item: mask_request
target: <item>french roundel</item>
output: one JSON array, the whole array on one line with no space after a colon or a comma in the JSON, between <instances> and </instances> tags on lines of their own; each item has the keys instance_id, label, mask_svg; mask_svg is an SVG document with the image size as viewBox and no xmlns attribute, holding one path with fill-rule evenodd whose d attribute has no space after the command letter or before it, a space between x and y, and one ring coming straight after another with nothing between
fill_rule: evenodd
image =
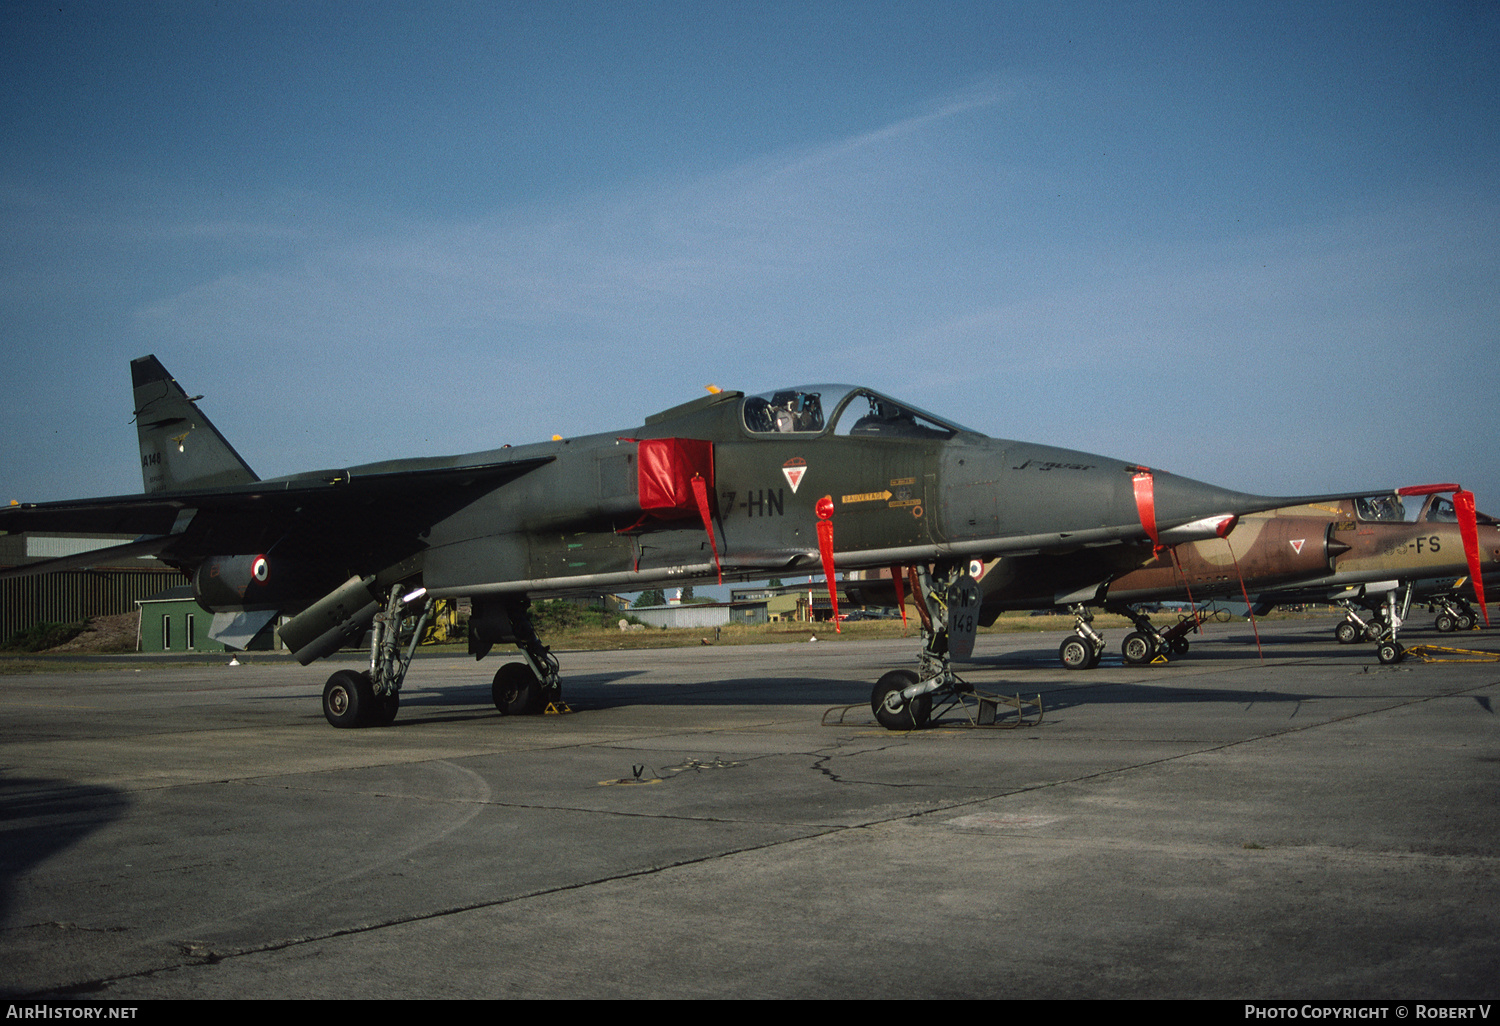
<instances>
[{"instance_id":1,"label":"french roundel","mask_svg":"<svg viewBox=\"0 0 1500 1026\"><path fill-rule=\"evenodd\" d=\"M267 559L263 555L256 557L253 563L251 571L253 579L259 583L265 583L269 575L269 567Z\"/></svg>"}]
</instances>

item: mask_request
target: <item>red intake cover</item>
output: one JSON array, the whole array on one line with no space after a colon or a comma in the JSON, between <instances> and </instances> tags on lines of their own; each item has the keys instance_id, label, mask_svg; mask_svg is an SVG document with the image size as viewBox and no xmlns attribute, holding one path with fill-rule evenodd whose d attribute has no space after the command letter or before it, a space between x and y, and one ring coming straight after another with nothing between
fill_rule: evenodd
<instances>
[{"instance_id":1,"label":"red intake cover","mask_svg":"<svg viewBox=\"0 0 1500 1026\"><path fill-rule=\"evenodd\" d=\"M639 443L639 497L642 510L664 519L698 515L699 511L692 485L694 477L702 478L711 497L714 493L713 445L710 441L678 438L643 439Z\"/></svg>"}]
</instances>

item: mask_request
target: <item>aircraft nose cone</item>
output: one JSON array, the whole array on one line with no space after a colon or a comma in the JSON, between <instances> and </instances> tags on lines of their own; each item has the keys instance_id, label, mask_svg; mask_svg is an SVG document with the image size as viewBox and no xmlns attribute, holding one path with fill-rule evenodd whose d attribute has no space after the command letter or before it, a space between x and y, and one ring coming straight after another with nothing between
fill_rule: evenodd
<instances>
[{"instance_id":1,"label":"aircraft nose cone","mask_svg":"<svg viewBox=\"0 0 1500 1026\"><path fill-rule=\"evenodd\" d=\"M1163 530L1220 515L1246 513L1271 507L1263 499L1202 482L1092 454L1025 443L988 440L984 446L960 447L945 454L941 483L947 537L951 540L997 535L1055 536L1059 544L1077 540L1083 534L1093 542L1105 538L1139 537L1146 520L1154 514L1155 526Z\"/></svg>"},{"instance_id":2,"label":"aircraft nose cone","mask_svg":"<svg viewBox=\"0 0 1500 1026\"><path fill-rule=\"evenodd\" d=\"M1157 519L1162 522L1194 520L1202 517L1224 513L1243 513L1265 508L1262 497L1255 496L1164 472L1154 471L1152 475Z\"/></svg>"},{"instance_id":3,"label":"aircraft nose cone","mask_svg":"<svg viewBox=\"0 0 1500 1026\"><path fill-rule=\"evenodd\" d=\"M936 540L981 550L986 539L1006 538L1017 549L1056 550L1115 541L1137 541L1204 520L1339 499L1345 496L1267 496L1247 493L1085 452L999 439L987 439L950 447L942 456L939 478L940 508L941 522L932 528Z\"/></svg>"}]
</instances>

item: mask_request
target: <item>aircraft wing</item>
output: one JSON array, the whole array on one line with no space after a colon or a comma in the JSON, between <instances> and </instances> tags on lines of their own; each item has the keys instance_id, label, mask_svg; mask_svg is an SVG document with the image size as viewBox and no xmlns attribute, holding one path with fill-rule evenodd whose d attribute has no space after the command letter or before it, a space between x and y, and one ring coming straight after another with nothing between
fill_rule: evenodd
<instances>
[{"instance_id":1,"label":"aircraft wing","mask_svg":"<svg viewBox=\"0 0 1500 1026\"><path fill-rule=\"evenodd\" d=\"M269 546L293 527L315 527L319 536L340 541L339 548L368 544L380 538L411 537L483 495L555 459L547 456L476 465L420 468L367 473L344 470L209 489L15 505L0 510L0 533L53 532L138 535L137 541L108 549L30 564L5 572L4 576L20 576L95 564L105 556L159 555L166 559L187 559L229 552L252 552Z\"/></svg>"}]
</instances>

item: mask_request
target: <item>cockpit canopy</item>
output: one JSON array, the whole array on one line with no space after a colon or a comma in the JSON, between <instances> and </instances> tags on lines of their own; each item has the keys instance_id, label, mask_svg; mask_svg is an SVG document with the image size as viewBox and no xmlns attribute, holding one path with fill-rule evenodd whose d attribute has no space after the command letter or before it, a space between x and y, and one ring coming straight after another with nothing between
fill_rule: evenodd
<instances>
[{"instance_id":1,"label":"cockpit canopy","mask_svg":"<svg viewBox=\"0 0 1500 1026\"><path fill-rule=\"evenodd\" d=\"M1405 503L1399 494L1362 497L1355 499L1357 516L1363 522L1401 522L1458 523L1458 516L1452 498L1439 494L1431 495L1424 504L1412 505ZM1480 524L1493 524L1497 520L1481 512L1476 512L1476 521Z\"/></svg>"},{"instance_id":2,"label":"cockpit canopy","mask_svg":"<svg viewBox=\"0 0 1500 1026\"><path fill-rule=\"evenodd\" d=\"M788 389L745 398L743 406L744 426L753 433L814 433L822 431L825 424L820 392L803 389Z\"/></svg>"},{"instance_id":3,"label":"cockpit canopy","mask_svg":"<svg viewBox=\"0 0 1500 1026\"><path fill-rule=\"evenodd\" d=\"M1435 495L1430 498L1427 508L1420 519L1425 522L1457 523L1459 519L1453 500L1447 496ZM1476 511L1475 518L1478 525L1491 525L1497 522L1495 518L1480 511Z\"/></svg>"},{"instance_id":4,"label":"cockpit canopy","mask_svg":"<svg viewBox=\"0 0 1500 1026\"><path fill-rule=\"evenodd\" d=\"M1406 520L1405 504L1398 494L1360 497L1355 500L1357 515L1362 522L1402 522Z\"/></svg>"},{"instance_id":5,"label":"cockpit canopy","mask_svg":"<svg viewBox=\"0 0 1500 1026\"><path fill-rule=\"evenodd\" d=\"M965 429L871 390L844 385L815 385L780 390L745 397L742 408L744 426L751 434L820 433L831 423L834 433L843 436L946 439Z\"/></svg>"}]
</instances>

